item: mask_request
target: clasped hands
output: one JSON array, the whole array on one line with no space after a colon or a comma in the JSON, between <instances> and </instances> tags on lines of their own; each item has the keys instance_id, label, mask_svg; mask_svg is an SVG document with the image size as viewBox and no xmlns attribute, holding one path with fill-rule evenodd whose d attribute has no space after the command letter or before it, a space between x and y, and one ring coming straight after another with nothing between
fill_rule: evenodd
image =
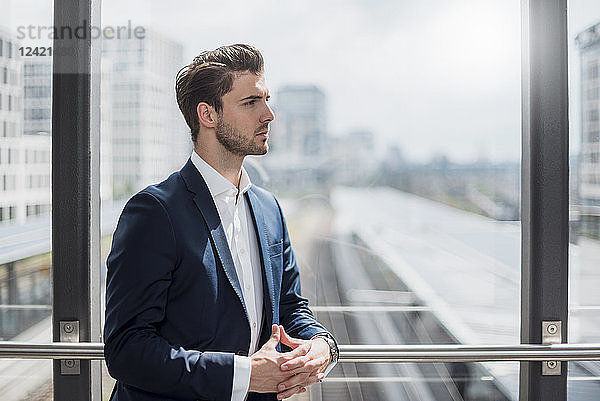
<instances>
[{"instance_id":1,"label":"clasped hands","mask_svg":"<svg viewBox=\"0 0 600 401\"><path fill-rule=\"evenodd\" d=\"M330 352L328 343L321 338L315 338L311 340L304 340L291 337L284 330L283 326L273 325L271 338L264 344L262 348L251 356L251 373L249 391L263 393L276 392L279 400L290 397L294 394L305 392L307 387L321 380L330 361ZM279 342L291 348L291 352L281 353L275 349Z\"/></svg>"}]
</instances>

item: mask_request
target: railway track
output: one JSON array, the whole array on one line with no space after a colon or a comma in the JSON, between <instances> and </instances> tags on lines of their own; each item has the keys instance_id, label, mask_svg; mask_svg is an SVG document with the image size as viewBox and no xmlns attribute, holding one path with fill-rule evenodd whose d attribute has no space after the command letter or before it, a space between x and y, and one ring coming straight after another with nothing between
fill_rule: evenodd
<instances>
[{"instance_id":1,"label":"railway track","mask_svg":"<svg viewBox=\"0 0 600 401\"><path fill-rule=\"evenodd\" d=\"M453 339L435 318L419 301L391 270L355 236L317 240L314 244L312 266L318 266L312 274L316 274L313 305L320 305L316 309L317 318L332 331L340 343L353 344L412 344L455 343ZM333 370L324 383L311 389L310 400L337 400L364 401L375 400L398 401L503 401L509 399L493 385L489 376L479 364L455 363L439 363L365 364L341 363ZM489 381L482 382L482 377Z\"/></svg>"}]
</instances>

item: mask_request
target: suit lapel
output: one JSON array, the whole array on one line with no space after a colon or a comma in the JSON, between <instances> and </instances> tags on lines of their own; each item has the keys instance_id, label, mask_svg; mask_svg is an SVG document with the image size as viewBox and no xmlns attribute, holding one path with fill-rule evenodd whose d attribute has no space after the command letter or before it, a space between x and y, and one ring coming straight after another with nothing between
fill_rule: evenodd
<instances>
[{"instance_id":1,"label":"suit lapel","mask_svg":"<svg viewBox=\"0 0 600 401\"><path fill-rule=\"evenodd\" d=\"M267 229L262 210L259 206L259 201L252 187L251 186L247 193L249 203L256 229L263 268L263 277L265 278L266 286L263 286L263 296L265 308L267 313L265 313L267 319L268 327L271 328L274 312L274 288L272 271L272 267L270 262L270 258L267 247L269 243L267 236Z\"/></svg>"},{"instance_id":2,"label":"suit lapel","mask_svg":"<svg viewBox=\"0 0 600 401\"><path fill-rule=\"evenodd\" d=\"M227 277L242 305L248 321L248 313L243 298L241 287L223 227L214 201L204 180L190 159L180 171L183 178L189 191L195 194L193 200L200 211L207 225L216 252Z\"/></svg>"}]
</instances>

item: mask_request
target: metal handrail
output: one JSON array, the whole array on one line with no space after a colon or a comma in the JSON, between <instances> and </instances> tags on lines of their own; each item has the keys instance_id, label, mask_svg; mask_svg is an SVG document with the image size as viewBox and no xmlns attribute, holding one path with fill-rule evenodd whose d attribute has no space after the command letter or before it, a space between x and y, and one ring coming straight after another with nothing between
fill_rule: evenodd
<instances>
[{"instance_id":1,"label":"metal handrail","mask_svg":"<svg viewBox=\"0 0 600 401\"><path fill-rule=\"evenodd\" d=\"M568 361L600 360L600 344L569 344L535 345L524 344L514 345L452 345L340 345L339 362L471 362L494 361L543 361L547 360ZM84 359L88 360L104 358L104 343L35 343L6 341L0 343L0 359L6 358L23 359Z\"/></svg>"},{"instance_id":2,"label":"metal handrail","mask_svg":"<svg viewBox=\"0 0 600 401\"><path fill-rule=\"evenodd\" d=\"M549 360L562 361L575 361L600 360L600 344L570 344L534 345L527 344L509 345L472 345L450 344L448 345L340 345L340 361L347 362L472 362L495 361L545 361Z\"/></svg>"},{"instance_id":3,"label":"metal handrail","mask_svg":"<svg viewBox=\"0 0 600 401\"><path fill-rule=\"evenodd\" d=\"M82 359L91 360L104 358L104 343L70 343L64 342L42 343L0 341L0 359L5 359L9 358L18 359Z\"/></svg>"}]
</instances>

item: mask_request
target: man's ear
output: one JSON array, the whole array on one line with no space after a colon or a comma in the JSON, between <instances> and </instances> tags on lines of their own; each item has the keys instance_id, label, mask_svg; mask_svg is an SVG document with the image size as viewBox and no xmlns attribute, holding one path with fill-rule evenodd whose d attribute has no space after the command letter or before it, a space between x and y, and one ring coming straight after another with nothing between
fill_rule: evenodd
<instances>
[{"instance_id":1,"label":"man's ear","mask_svg":"<svg viewBox=\"0 0 600 401\"><path fill-rule=\"evenodd\" d=\"M213 107L208 104L204 102L200 102L197 106L197 114L200 125L209 128L214 128L216 125L216 113Z\"/></svg>"}]
</instances>

